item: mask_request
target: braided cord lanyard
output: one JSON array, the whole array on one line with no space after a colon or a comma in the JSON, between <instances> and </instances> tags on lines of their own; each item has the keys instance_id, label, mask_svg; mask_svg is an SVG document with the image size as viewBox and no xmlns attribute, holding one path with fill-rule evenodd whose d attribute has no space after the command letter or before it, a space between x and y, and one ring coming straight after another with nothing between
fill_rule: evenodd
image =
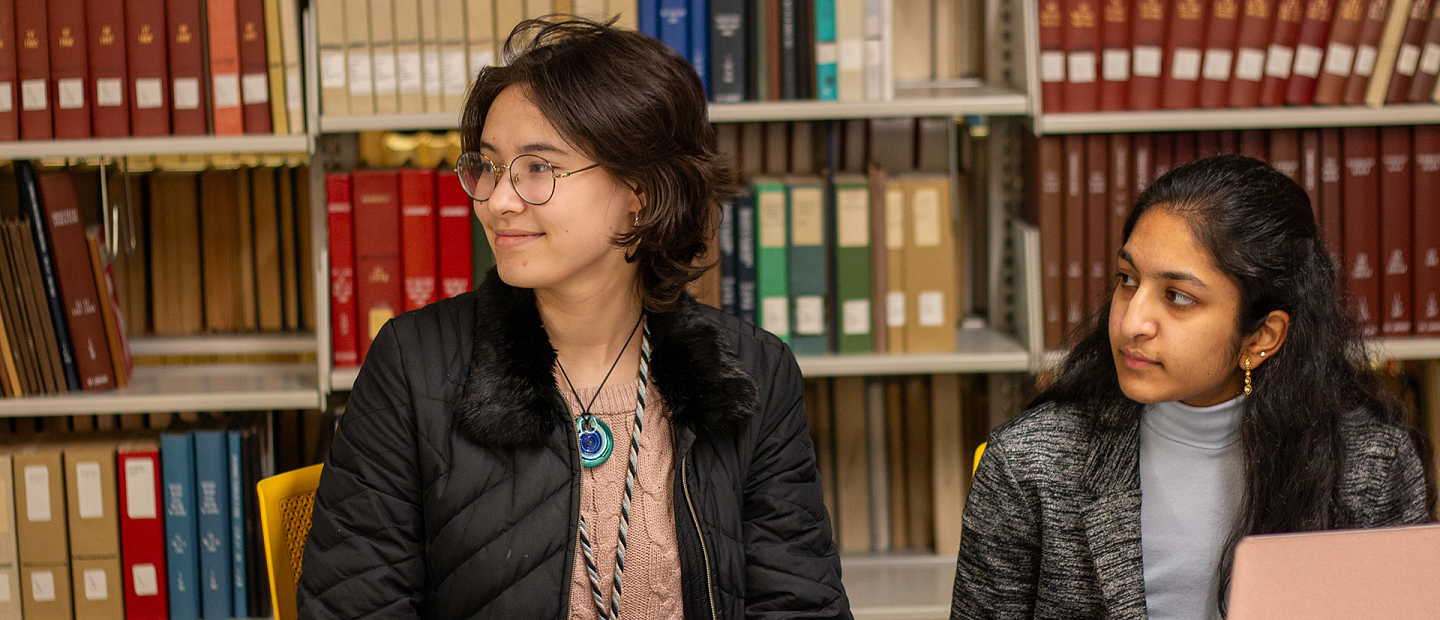
<instances>
[{"instance_id":1,"label":"braided cord lanyard","mask_svg":"<svg viewBox=\"0 0 1440 620\"><path fill-rule=\"evenodd\" d=\"M640 439L643 428L643 413L645 406L650 350L648 322L642 324L642 336L639 369L639 382L633 429L630 446L624 495L622 499L611 600L607 608L600 586L597 567L584 515L579 518L579 537L598 617L602 620L620 620L620 602L632 496L636 474Z\"/></svg>"}]
</instances>

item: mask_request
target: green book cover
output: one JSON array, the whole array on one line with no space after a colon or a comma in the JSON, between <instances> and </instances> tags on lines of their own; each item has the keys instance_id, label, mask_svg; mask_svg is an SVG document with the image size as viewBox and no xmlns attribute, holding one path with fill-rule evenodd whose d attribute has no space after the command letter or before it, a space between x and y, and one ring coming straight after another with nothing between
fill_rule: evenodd
<instances>
[{"instance_id":1,"label":"green book cover","mask_svg":"<svg viewBox=\"0 0 1440 620\"><path fill-rule=\"evenodd\" d=\"M757 177L752 182L758 212L756 232L756 278L761 326L788 344L790 339L788 260L787 252L788 230L788 199L785 182L777 178Z\"/></svg>"},{"instance_id":2,"label":"green book cover","mask_svg":"<svg viewBox=\"0 0 1440 620\"><path fill-rule=\"evenodd\" d=\"M838 314L835 325L839 353L869 353L874 351L872 328L872 279L870 221L870 189L867 177L860 175L838 175L834 180L836 236L835 264L837 308Z\"/></svg>"},{"instance_id":3,"label":"green book cover","mask_svg":"<svg viewBox=\"0 0 1440 620\"><path fill-rule=\"evenodd\" d=\"M796 355L822 355L829 352L828 323L829 263L826 240L826 185L824 179L813 177L798 177L787 180L789 211L789 291L791 299L791 346Z\"/></svg>"}]
</instances>

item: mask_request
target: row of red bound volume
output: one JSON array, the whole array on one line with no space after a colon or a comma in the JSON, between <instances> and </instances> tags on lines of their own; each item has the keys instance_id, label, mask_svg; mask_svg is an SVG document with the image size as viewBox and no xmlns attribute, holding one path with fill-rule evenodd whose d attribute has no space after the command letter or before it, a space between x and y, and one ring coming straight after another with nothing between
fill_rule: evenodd
<instances>
[{"instance_id":1,"label":"row of red bound volume","mask_svg":"<svg viewBox=\"0 0 1440 620\"><path fill-rule=\"evenodd\" d=\"M1033 183L1042 250L1041 265L1045 347L1051 350L1062 346L1062 337L1084 323L1112 291L1122 225L1131 205L1150 183L1173 167L1200 157L1236 153L1265 160L1306 188L1326 246L1333 256L1353 314L1367 337L1440 334L1440 213L1422 207L1421 197L1440 194L1440 126L1369 127L1048 136L1037 139L1032 155L1038 177Z\"/></svg>"},{"instance_id":2,"label":"row of red bound volume","mask_svg":"<svg viewBox=\"0 0 1440 620\"><path fill-rule=\"evenodd\" d=\"M1435 102L1440 64L1440 19L1434 19L1437 3L1426 0L1041 0L1038 11L1042 108L1045 113L1202 108L1248 108L1260 106L1370 105Z\"/></svg>"}]
</instances>

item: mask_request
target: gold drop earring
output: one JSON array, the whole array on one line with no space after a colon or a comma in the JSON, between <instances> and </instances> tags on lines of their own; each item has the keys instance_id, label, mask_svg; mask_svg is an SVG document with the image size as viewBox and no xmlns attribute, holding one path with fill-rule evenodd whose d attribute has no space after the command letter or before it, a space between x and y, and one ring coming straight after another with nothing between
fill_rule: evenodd
<instances>
[{"instance_id":1,"label":"gold drop earring","mask_svg":"<svg viewBox=\"0 0 1440 620\"><path fill-rule=\"evenodd\" d=\"M1244 359L1245 377L1244 394L1248 396L1252 393L1251 362L1248 357Z\"/></svg>"}]
</instances>

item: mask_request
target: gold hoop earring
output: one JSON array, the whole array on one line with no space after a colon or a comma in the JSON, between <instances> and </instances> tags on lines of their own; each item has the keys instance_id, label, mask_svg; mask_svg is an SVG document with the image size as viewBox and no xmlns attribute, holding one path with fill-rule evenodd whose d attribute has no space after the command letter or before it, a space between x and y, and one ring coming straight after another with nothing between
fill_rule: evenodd
<instances>
[{"instance_id":1,"label":"gold hoop earring","mask_svg":"<svg viewBox=\"0 0 1440 620\"><path fill-rule=\"evenodd\" d=\"M638 227L640 220L640 215L638 211L633 213L633 222L632 224L634 227Z\"/></svg>"},{"instance_id":2,"label":"gold hoop earring","mask_svg":"<svg viewBox=\"0 0 1440 620\"><path fill-rule=\"evenodd\" d=\"M1251 362L1249 358L1245 358L1244 362L1245 374L1244 394L1248 396L1252 393Z\"/></svg>"}]
</instances>

